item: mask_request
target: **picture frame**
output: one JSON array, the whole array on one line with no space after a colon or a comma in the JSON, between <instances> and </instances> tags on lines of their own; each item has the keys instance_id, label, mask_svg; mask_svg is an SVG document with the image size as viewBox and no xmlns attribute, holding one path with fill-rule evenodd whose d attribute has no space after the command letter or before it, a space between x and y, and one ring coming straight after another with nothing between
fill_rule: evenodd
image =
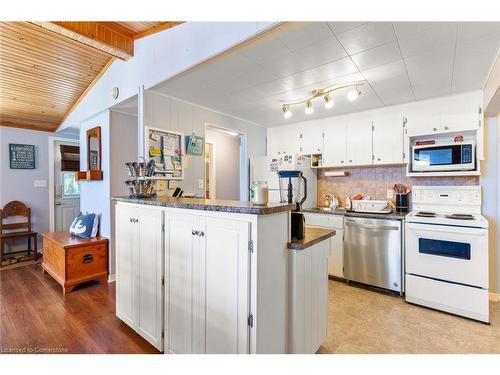
<instances>
[{"instance_id":1,"label":"picture frame","mask_svg":"<svg viewBox=\"0 0 500 375\"><path fill-rule=\"evenodd\" d=\"M21 144L9 144L9 163L10 169L35 169L36 167L35 145Z\"/></svg>"},{"instance_id":2,"label":"picture frame","mask_svg":"<svg viewBox=\"0 0 500 375\"><path fill-rule=\"evenodd\" d=\"M193 135L189 136L186 136L186 154L189 155L194 155L199 156L203 155L204 147L204 137L200 136Z\"/></svg>"}]
</instances>

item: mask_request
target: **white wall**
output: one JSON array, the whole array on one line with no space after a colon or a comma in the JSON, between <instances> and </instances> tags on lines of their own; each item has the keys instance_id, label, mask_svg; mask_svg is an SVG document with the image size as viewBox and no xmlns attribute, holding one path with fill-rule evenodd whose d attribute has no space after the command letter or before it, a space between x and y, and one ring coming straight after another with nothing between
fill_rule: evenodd
<instances>
[{"instance_id":1,"label":"white wall","mask_svg":"<svg viewBox=\"0 0 500 375\"><path fill-rule=\"evenodd\" d=\"M214 145L215 155L215 173L216 193L213 199L232 200L239 200L240 198L240 137L237 135L231 135L226 132L214 129L206 129L205 134L205 141Z\"/></svg>"},{"instance_id":2,"label":"white wall","mask_svg":"<svg viewBox=\"0 0 500 375\"><path fill-rule=\"evenodd\" d=\"M87 166L86 131L97 126L101 126L101 152L103 179L95 181L82 181L80 184L80 208L82 212L94 213L100 216L99 231L99 235L103 236L111 240L110 194L110 112L107 110L81 123L80 134L80 170L87 170ZM110 242L110 249L113 247Z\"/></svg>"},{"instance_id":3,"label":"white wall","mask_svg":"<svg viewBox=\"0 0 500 375\"><path fill-rule=\"evenodd\" d=\"M144 102L145 111L144 115L145 121L145 126L160 128L176 131L189 135L194 131L197 135L204 135L205 127L207 123L220 127L233 130L246 135L247 147L247 157L260 156L265 155L265 149L266 129L245 121L185 102L146 90ZM204 156L199 156L189 155L188 167L185 171L184 178L179 184L184 191L196 193L200 197L204 197L204 189L198 188L198 179L204 180ZM248 170L248 159L245 164Z\"/></svg>"},{"instance_id":4,"label":"white wall","mask_svg":"<svg viewBox=\"0 0 500 375\"><path fill-rule=\"evenodd\" d=\"M108 69L64 121L60 128L65 128L69 126L77 126L83 121L137 94L140 86L149 88L176 75L185 70L207 59L220 53L270 27L274 23L268 22L187 22L180 25L138 40L134 44L134 57L126 62L117 59ZM119 100L114 100L111 96L112 87L118 87L120 92Z\"/></svg>"},{"instance_id":5,"label":"white wall","mask_svg":"<svg viewBox=\"0 0 500 375\"><path fill-rule=\"evenodd\" d=\"M49 231L49 192L48 185L49 175L48 142L49 137L59 136L54 133L20 129L0 126L0 207L13 200L18 200L24 202L31 210L31 214L33 230L40 233ZM10 169L9 160L9 143L28 144L35 146L35 169L30 170L14 169ZM44 180L48 183L46 187L34 188L34 180ZM11 243L13 249L26 248L26 240L19 243ZM10 244L6 244L6 253ZM39 238L39 243L41 247L41 238Z\"/></svg>"},{"instance_id":6,"label":"white wall","mask_svg":"<svg viewBox=\"0 0 500 375\"><path fill-rule=\"evenodd\" d=\"M489 221L489 253L490 257L489 278L490 292L496 293L500 293L500 253L498 249L500 231L498 230L499 220L499 203L500 195L498 188L500 181L500 175L499 171L500 165L499 159L500 155L500 149L498 146L500 139L500 131L498 131L498 122L497 118L492 117L485 119L484 125L485 135L485 161L482 162L482 174L480 178L480 185L482 186L483 202L482 208L483 214Z\"/></svg>"},{"instance_id":7,"label":"white wall","mask_svg":"<svg viewBox=\"0 0 500 375\"><path fill-rule=\"evenodd\" d=\"M120 113L112 110L110 114L111 115L110 132L110 196L119 196L128 195L129 191L124 182L129 179L127 171L124 164L129 161L135 161L137 158L137 149L138 127L137 116ZM110 275L115 274L116 252L115 241L111 240L109 253ZM115 229L114 202L110 200L110 226L111 239L115 239Z\"/></svg>"}]
</instances>

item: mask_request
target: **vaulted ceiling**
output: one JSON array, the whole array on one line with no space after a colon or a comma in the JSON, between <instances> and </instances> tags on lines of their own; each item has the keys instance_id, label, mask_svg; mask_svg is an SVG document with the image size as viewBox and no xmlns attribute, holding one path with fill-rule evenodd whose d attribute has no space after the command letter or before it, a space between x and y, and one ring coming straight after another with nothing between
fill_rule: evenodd
<instances>
[{"instance_id":1,"label":"vaulted ceiling","mask_svg":"<svg viewBox=\"0 0 500 375\"><path fill-rule=\"evenodd\" d=\"M287 22L219 56L207 61L176 77L156 86L152 90L204 106L266 126L271 126L387 106L483 88L491 68L498 55L500 44L500 22ZM361 97L352 102L346 99L346 90L333 93L334 107L327 110L319 99L313 101L315 112L311 115L304 115L304 106L292 107L293 117L285 121L281 107L283 101L292 101L303 97L312 90L352 81L364 81Z\"/></svg>"},{"instance_id":2,"label":"vaulted ceiling","mask_svg":"<svg viewBox=\"0 0 500 375\"><path fill-rule=\"evenodd\" d=\"M134 40L176 25L181 22L161 22L0 22L0 125L47 131L55 131L68 114L116 58L126 60L133 56L133 48Z\"/></svg>"}]
</instances>

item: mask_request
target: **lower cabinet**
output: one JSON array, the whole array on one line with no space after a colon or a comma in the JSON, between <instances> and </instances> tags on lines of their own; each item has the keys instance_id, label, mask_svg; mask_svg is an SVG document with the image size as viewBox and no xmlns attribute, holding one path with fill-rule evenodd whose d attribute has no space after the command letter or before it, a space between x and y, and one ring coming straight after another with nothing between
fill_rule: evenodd
<instances>
[{"instance_id":1,"label":"lower cabinet","mask_svg":"<svg viewBox=\"0 0 500 375\"><path fill-rule=\"evenodd\" d=\"M163 214L161 210L128 205L117 204L116 211L116 315L156 348L161 351L163 350L163 288L162 284L163 274L163 233L162 228Z\"/></svg>"},{"instance_id":2,"label":"lower cabinet","mask_svg":"<svg viewBox=\"0 0 500 375\"><path fill-rule=\"evenodd\" d=\"M304 213L307 226L308 225L336 230L336 235L330 238L330 255L328 261L328 274L335 277L344 278L343 269L343 216L340 215L309 213Z\"/></svg>"},{"instance_id":3,"label":"lower cabinet","mask_svg":"<svg viewBox=\"0 0 500 375\"><path fill-rule=\"evenodd\" d=\"M249 353L249 329L250 255L249 251L250 223L243 221L178 211L166 211L165 282L165 351L176 353Z\"/></svg>"}]
</instances>

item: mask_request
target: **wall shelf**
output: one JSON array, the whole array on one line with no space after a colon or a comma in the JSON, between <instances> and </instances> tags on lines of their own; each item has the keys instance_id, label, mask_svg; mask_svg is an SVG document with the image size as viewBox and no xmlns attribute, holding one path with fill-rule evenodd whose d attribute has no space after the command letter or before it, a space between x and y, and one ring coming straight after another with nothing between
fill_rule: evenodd
<instances>
[{"instance_id":1,"label":"wall shelf","mask_svg":"<svg viewBox=\"0 0 500 375\"><path fill-rule=\"evenodd\" d=\"M75 172L77 181L87 181L102 180L103 178L103 174L102 170L88 170L86 171L81 171Z\"/></svg>"}]
</instances>

